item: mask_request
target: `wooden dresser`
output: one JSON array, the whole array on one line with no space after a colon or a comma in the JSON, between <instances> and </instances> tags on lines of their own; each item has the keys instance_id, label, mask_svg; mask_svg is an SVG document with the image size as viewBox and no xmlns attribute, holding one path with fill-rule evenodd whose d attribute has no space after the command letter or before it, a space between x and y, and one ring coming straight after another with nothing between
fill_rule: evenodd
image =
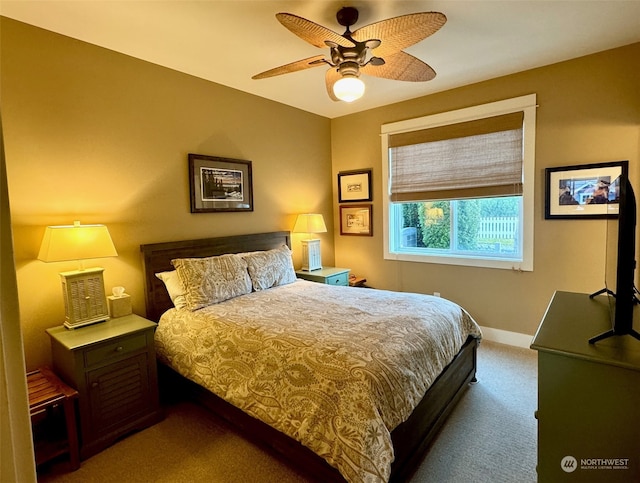
<instances>
[{"instance_id":1,"label":"wooden dresser","mask_svg":"<svg viewBox=\"0 0 640 483\"><path fill-rule=\"evenodd\" d=\"M79 394L81 449L81 458L85 459L105 448L127 433L153 424L162 418L159 402L157 379L157 368L154 346L154 332L156 324L135 314L131 314L105 322L72 330L59 326L47 330L51 340L54 371L68 384L77 390Z\"/></svg>"},{"instance_id":2,"label":"wooden dresser","mask_svg":"<svg viewBox=\"0 0 640 483\"><path fill-rule=\"evenodd\" d=\"M640 481L640 341L628 336L615 336L590 345L589 339L611 328L608 297L600 296L590 299L587 294L556 292L553 297L531 346L538 351L538 409L536 415L538 422L538 482L605 482L610 483ZM635 326L637 330L640 307L635 307Z\"/></svg>"}]
</instances>

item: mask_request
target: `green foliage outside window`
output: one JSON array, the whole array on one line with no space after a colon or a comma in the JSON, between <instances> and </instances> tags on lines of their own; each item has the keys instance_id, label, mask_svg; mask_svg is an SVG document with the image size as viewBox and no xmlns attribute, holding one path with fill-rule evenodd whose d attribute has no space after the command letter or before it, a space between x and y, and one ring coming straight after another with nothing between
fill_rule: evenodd
<instances>
[{"instance_id":1,"label":"green foliage outside window","mask_svg":"<svg viewBox=\"0 0 640 483\"><path fill-rule=\"evenodd\" d=\"M418 234L418 239L423 241L423 247L435 249L449 249L451 242L450 231L451 217L450 203L447 201L436 201L432 202L418 203L418 211L420 214L421 225L422 229Z\"/></svg>"},{"instance_id":2,"label":"green foliage outside window","mask_svg":"<svg viewBox=\"0 0 640 483\"><path fill-rule=\"evenodd\" d=\"M422 248L452 250L452 204L455 204L456 214L455 218L456 250L470 251L485 250L487 245L495 245L513 250L514 238L498 239L479 238L479 232L482 219L499 217L504 218L519 216L520 205L518 197L503 197L449 201L438 201L407 203L402 204L403 227L411 227L416 229L416 248Z\"/></svg>"},{"instance_id":3,"label":"green foliage outside window","mask_svg":"<svg viewBox=\"0 0 640 483\"><path fill-rule=\"evenodd\" d=\"M478 247L478 234L480 223L481 211L480 200L476 199L472 200L466 200L458 202L458 218L457 222L458 232L458 249L463 250L476 250Z\"/></svg>"}]
</instances>

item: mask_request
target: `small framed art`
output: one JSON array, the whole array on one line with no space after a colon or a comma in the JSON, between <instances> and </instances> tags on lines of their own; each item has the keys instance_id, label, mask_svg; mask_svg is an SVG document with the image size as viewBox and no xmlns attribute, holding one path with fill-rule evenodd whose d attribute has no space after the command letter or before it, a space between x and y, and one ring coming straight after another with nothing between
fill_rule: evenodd
<instances>
[{"instance_id":1,"label":"small framed art","mask_svg":"<svg viewBox=\"0 0 640 483\"><path fill-rule=\"evenodd\" d=\"M240 160L195 154L189 154L190 200L192 213L221 212L232 212L253 211L252 172L251 161Z\"/></svg>"},{"instance_id":2,"label":"small framed art","mask_svg":"<svg viewBox=\"0 0 640 483\"><path fill-rule=\"evenodd\" d=\"M621 173L628 168L628 161L616 161L603 163L547 168L545 172L545 219L570 219L583 218L587 219L602 218L614 218L618 216L619 208L619 185Z\"/></svg>"},{"instance_id":3,"label":"small framed art","mask_svg":"<svg viewBox=\"0 0 640 483\"><path fill-rule=\"evenodd\" d=\"M365 169L363 170L344 171L338 173L338 182L339 202L353 202L372 201L372 169Z\"/></svg>"},{"instance_id":4,"label":"small framed art","mask_svg":"<svg viewBox=\"0 0 640 483\"><path fill-rule=\"evenodd\" d=\"M363 204L361 205L350 205L340 206L340 234L343 235L366 236L372 236L372 204Z\"/></svg>"}]
</instances>

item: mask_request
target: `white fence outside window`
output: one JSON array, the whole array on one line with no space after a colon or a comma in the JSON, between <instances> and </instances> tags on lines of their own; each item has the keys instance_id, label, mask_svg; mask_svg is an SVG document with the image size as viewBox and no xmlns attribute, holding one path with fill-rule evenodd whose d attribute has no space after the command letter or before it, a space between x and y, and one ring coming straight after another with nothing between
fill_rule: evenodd
<instances>
[{"instance_id":1,"label":"white fence outside window","mask_svg":"<svg viewBox=\"0 0 640 483\"><path fill-rule=\"evenodd\" d=\"M487 217L485 218L481 218L478 234L478 239L511 239L515 238L518 227L518 217Z\"/></svg>"}]
</instances>

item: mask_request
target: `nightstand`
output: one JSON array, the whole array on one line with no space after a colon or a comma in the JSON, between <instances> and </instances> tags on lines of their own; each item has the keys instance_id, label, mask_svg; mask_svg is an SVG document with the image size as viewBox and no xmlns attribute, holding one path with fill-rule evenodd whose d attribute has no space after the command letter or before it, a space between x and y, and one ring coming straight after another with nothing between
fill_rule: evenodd
<instances>
[{"instance_id":1,"label":"nightstand","mask_svg":"<svg viewBox=\"0 0 640 483\"><path fill-rule=\"evenodd\" d=\"M84 460L105 448L127 433L147 427L163 419L159 403L157 379L157 366L154 347L154 332L156 324L135 314L131 314L93 325L70 330L62 326L46 329L51 341L54 371L68 384L78 391L79 397L81 446L80 455Z\"/></svg>"},{"instance_id":2,"label":"nightstand","mask_svg":"<svg viewBox=\"0 0 640 483\"><path fill-rule=\"evenodd\" d=\"M308 271L298 270L296 273L297 277L315 282L333 285L344 286L349 286L349 275L350 269L333 267L326 267L318 270Z\"/></svg>"}]
</instances>

